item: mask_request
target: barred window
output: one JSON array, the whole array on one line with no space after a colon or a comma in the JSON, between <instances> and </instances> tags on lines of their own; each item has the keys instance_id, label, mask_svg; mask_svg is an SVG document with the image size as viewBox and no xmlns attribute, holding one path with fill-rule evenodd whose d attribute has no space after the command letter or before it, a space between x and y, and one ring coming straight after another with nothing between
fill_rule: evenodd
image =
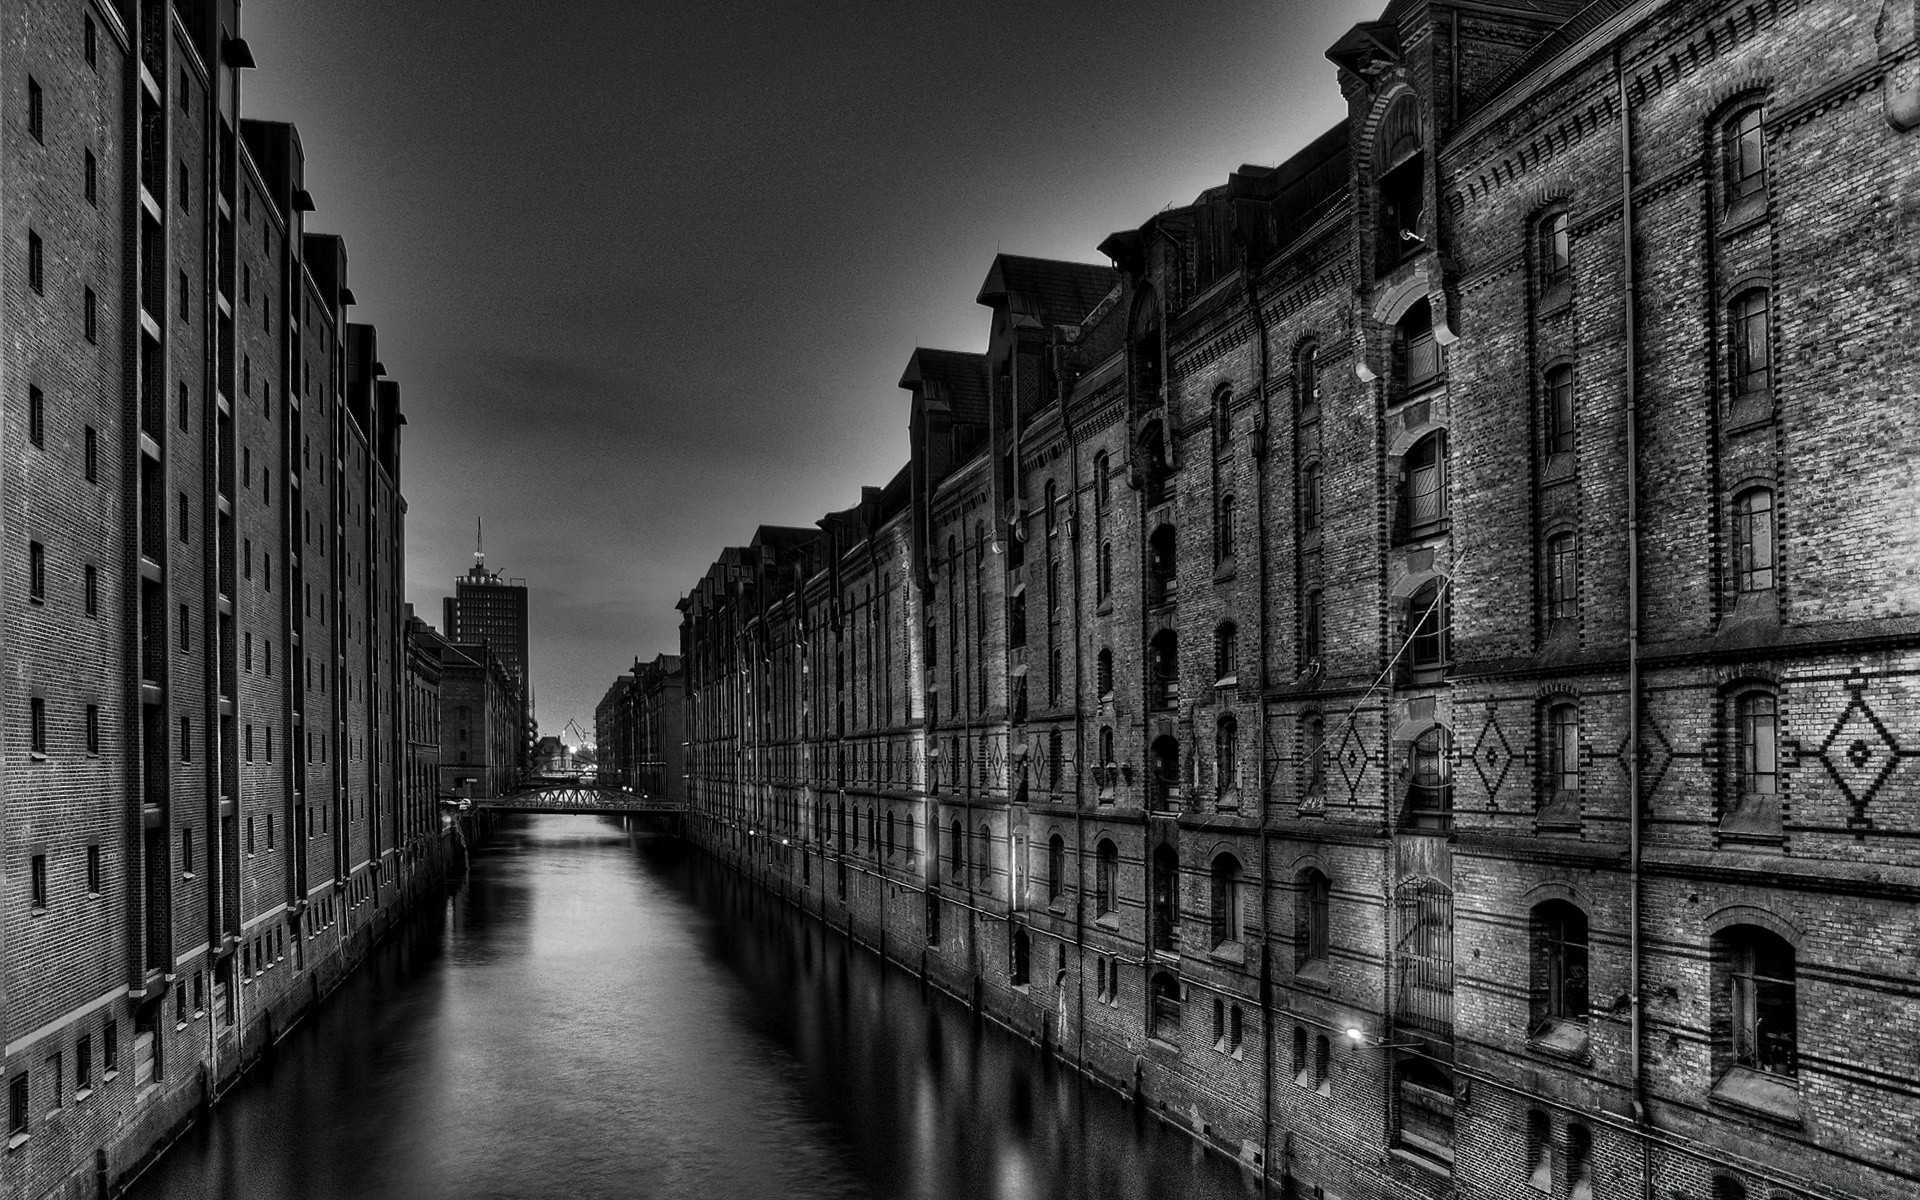
<instances>
[{"instance_id":1,"label":"barred window","mask_svg":"<svg viewBox=\"0 0 1920 1200\"><path fill-rule=\"evenodd\" d=\"M1771 693L1755 689L1735 698L1735 766L1737 791L1744 796L1773 796L1778 792L1777 699Z\"/></svg>"},{"instance_id":2,"label":"barred window","mask_svg":"<svg viewBox=\"0 0 1920 1200\"><path fill-rule=\"evenodd\" d=\"M1547 601L1549 620L1554 622L1571 620L1578 615L1576 537L1568 531L1551 536L1548 540L1546 553Z\"/></svg>"}]
</instances>

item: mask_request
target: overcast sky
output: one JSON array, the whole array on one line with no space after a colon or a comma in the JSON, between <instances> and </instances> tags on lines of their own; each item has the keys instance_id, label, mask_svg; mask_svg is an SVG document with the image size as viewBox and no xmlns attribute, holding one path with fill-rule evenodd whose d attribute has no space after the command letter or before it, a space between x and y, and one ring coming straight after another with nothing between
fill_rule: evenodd
<instances>
[{"instance_id":1,"label":"overcast sky","mask_svg":"<svg viewBox=\"0 0 1920 1200\"><path fill-rule=\"evenodd\" d=\"M591 733L594 704L632 659L677 650L677 602L724 546L745 543L759 523L807 525L889 478L906 459L906 397L896 383L914 346L982 350L989 319L973 299L996 251L1097 262L1101 238L1220 183L1239 163L1276 164L1337 121L1345 110L1325 47L1384 3L1127 2L654 3L649 0L442 0L245 0L241 24L260 66L245 81L244 111L299 126L317 209L308 228L345 235L358 320L378 325L382 361L403 387L408 600L435 625L453 577L471 565L476 517L485 519L487 563L531 585L533 684L543 733L575 719Z\"/></svg>"}]
</instances>

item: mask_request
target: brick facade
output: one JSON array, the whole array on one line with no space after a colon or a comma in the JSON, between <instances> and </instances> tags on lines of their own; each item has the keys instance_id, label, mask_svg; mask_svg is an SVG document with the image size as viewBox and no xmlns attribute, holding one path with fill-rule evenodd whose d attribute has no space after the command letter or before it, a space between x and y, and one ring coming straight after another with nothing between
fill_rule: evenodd
<instances>
[{"instance_id":1,"label":"brick facade","mask_svg":"<svg viewBox=\"0 0 1920 1200\"><path fill-rule=\"evenodd\" d=\"M1920 748L1911 306L1920 152L1907 118L1917 69L1912 5L1605 2L1495 10L1398 3L1330 48L1350 116L1279 168L1253 168L1099 247L1112 267L997 257L978 296L994 319L984 353L916 350L905 372L913 457L897 478L811 529L766 528L722 556L682 602L693 835L759 880L1294 1191L1329 1196L1900 1197L1920 1186L1920 970L1911 759Z\"/></svg>"},{"instance_id":2,"label":"brick facade","mask_svg":"<svg viewBox=\"0 0 1920 1200\"><path fill-rule=\"evenodd\" d=\"M249 58L232 2L33 0L0 13L0 373L5 716L0 794L0 1018L9 1118L0 1196L93 1195L96 1169L120 1180L341 976L436 868L441 825L431 794L403 797L402 586L398 384L381 377L371 328L352 323L341 240L309 231L300 142L291 126L241 119L238 99Z\"/></svg>"}]
</instances>

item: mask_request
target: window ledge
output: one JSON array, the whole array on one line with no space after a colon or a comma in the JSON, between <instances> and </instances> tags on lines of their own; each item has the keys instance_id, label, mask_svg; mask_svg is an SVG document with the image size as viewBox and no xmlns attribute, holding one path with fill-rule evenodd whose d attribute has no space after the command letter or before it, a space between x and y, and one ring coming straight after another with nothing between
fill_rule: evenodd
<instances>
[{"instance_id":1,"label":"window ledge","mask_svg":"<svg viewBox=\"0 0 1920 1200\"><path fill-rule=\"evenodd\" d=\"M74 1100L76 1104L83 1102L91 1097L93 1090L91 1087L85 1087L76 1090L74 1094Z\"/></svg>"},{"instance_id":2,"label":"window ledge","mask_svg":"<svg viewBox=\"0 0 1920 1200\"><path fill-rule=\"evenodd\" d=\"M1555 316L1571 307L1571 283L1563 281L1559 283L1550 285L1543 292L1540 303L1540 316Z\"/></svg>"},{"instance_id":3,"label":"window ledge","mask_svg":"<svg viewBox=\"0 0 1920 1200\"><path fill-rule=\"evenodd\" d=\"M1330 964L1325 958L1310 960L1298 968L1293 976L1296 984L1318 990L1329 990L1331 986Z\"/></svg>"},{"instance_id":4,"label":"window ledge","mask_svg":"<svg viewBox=\"0 0 1920 1200\"><path fill-rule=\"evenodd\" d=\"M19 1133L9 1136L6 1148L9 1152L16 1150L29 1142L32 1135L28 1133Z\"/></svg>"},{"instance_id":5,"label":"window ledge","mask_svg":"<svg viewBox=\"0 0 1920 1200\"><path fill-rule=\"evenodd\" d=\"M1225 582L1234 578L1237 568L1237 564L1234 556L1228 556L1217 565L1213 574L1213 582L1218 583Z\"/></svg>"},{"instance_id":6,"label":"window ledge","mask_svg":"<svg viewBox=\"0 0 1920 1200\"><path fill-rule=\"evenodd\" d=\"M29 760L36 762L44 762L48 761L48 754L43 751L29 751Z\"/></svg>"},{"instance_id":7,"label":"window ledge","mask_svg":"<svg viewBox=\"0 0 1920 1200\"><path fill-rule=\"evenodd\" d=\"M1765 222L1769 214L1769 197L1767 191L1763 189L1728 206L1723 212L1719 234L1723 238L1734 236Z\"/></svg>"},{"instance_id":8,"label":"window ledge","mask_svg":"<svg viewBox=\"0 0 1920 1200\"><path fill-rule=\"evenodd\" d=\"M1571 1062L1590 1063L1588 1027L1584 1021L1559 1020L1528 1039L1529 1050Z\"/></svg>"},{"instance_id":9,"label":"window ledge","mask_svg":"<svg viewBox=\"0 0 1920 1200\"><path fill-rule=\"evenodd\" d=\"M1171 1055L1178 1056L1180 1052L1179 1046L1156 1033L1149 1035L1148 1042L1149 1047Z\"/></svg>"},{"instance_id":10,"label":"window ledge","mask_svg":"<svg viewBox=\"0 0 1920 1200\"><path fill-rule=\"evenodd\" d=\"M1799 1127L1803 1122L1801 1099L1796 1082L1747 1067L1736 1066L1729 1069L1713 1087L1710 1093L1714 1101L1745 1112L1785 1124Z\"/></svg>"},{"instance_id":11,"label":"window ledge","mask_svg":"<svg viewBox=\"0 0 1920 1200\"><path fill-rule=\"evenodd\" d=\"M1119 929L1119 920L1117 912L1110 912L1097 916L1094 923L1099 927L1115 930Z\"/></svg>"},{"instance_id":12,"label":"window ledge","mask_svg":"<svg viewBox=\"0 0 1920 1200\"><path fill-rule=\"evenodd\" d=\"M1418 1167L1443 1178L1452 1179L1451 1151L1429 1144L1422 1140L1408 1138L1402 1134L1408 1145L1389 1147L1388 1152L1391 1157Z\"/></svg>"},{"instance_id":13,"label":"window ledge","mask_svg":"<svg viewBox=\"0 0 1920 1200\"><path fill-rule=\"evenodd\" d=\"M113 1082L118 1078L120 1073L117 1069L110 1069L102 1073L102 1085Z\"/></svg>"},{"instance_id":14,"label":"window ledge","mask_svg":"<svg viewBox=\"0 0 1920 1200\"><path fill-rule=\"evenodd\" d=\"M1242 941L1235 940L1221 943L1211 948L1210 957L1217 961L1227 962L1242 965L1246 963L1246 947Z\"/></svg>"}]
</instances>

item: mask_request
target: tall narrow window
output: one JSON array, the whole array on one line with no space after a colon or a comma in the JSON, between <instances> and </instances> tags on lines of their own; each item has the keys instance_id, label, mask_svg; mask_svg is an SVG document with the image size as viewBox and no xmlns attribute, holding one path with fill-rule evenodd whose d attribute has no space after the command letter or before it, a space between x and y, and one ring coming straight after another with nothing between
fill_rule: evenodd
<instances>
[{"instance_id":1,"label":"tall narrow window","mask_svg":"<svg viewBox=\"0 0 1920 1200\"><path fill-rule=\"evenodd\" d=\"M30 75L27 82L28 114L28 132L37 141L44 142L44 96L42 86Z\"/></svg>"},{"instance_id":2,"label":"tall narrow window","mask_svg":"<svg viewBox=\"0 0 1920 1200\"><path fill-rule=\"evenodd\" d=\"M1163 844L1154 849L1151 861L1150 899L1152 907L1152 944L1157 949L1172 950L1176 948L1175 934L1179 917L1178 897L1179 887L1179 870L1177 856L1172 848Z\"/></svg>"},{"instance_id":3,"label":"tall narrow window","mask_svg":"<svg viewBox=\"0 0 1920 1200\"><path fill-rule=\"evenodd\" d=\"M1737 926L1721 935L1717 951L1729 962L1726 997L1731 1058L1735 1065L1778 1077L1791 1078L1797 1075L1797 980L1795 947L1770 931L1754 926Z\"/></svg>"},{"instance_id":4,"label":"tall narrow window","mask_svg":"<svg viewBox=\"0 0 1920 1200\"><path fill-rule=\"evenodd\" d=\"M1444 728L1436 726L1423 733L1412 742L1410 747L1411 785L1408 792L1408 824L1414 828L1444 831L1450 827L1451 802L1449 740Z\"/></svg>"},{"instance_id":5,"label":"tall narrow window","mask_svg":"<svg viewBox=\"0 0 1920 1200\"><path fill-rule=\"evenodd\" d=\"M1299 418L1303 422L1318 419L1321 384L1317 361L1317 346L1311 342L1299 349L1295 362L1295 395Z\"/></svg>"},{"instance_id":6,"label":"tall narrow window","mask_svg":"<svg viewBox=\"0 0 1920 1200\"><path fill-rule=\"evenodd\" d=\"M1545 422L1547 451L1549 455L1571 454L1574 449L1574 374L1571 366L1558 366L1548 371L1545 378L1546 418Z\"/></svg>"},{"instance_id":7,"label":"tall narrow window","mask_svg":"<svg viewBox=\"0 0 1920 1200\"><path fill-rule=\"evenodd\" d=\"M1317 714L1311 714L1303 720L1301 730L1302 735L1301 746L1303 786L1303 806L1315 809L1323 807L1326 790L1326 754L1324 718Z\"/></svg>"},{"instance_id":8,"label":"tall narrow window","mask_svg":"<svg viewBox=\"0 0 1920 1200\"><path fill-rule=\"evenodd\" d=\"M1230 494L1219 497L1216 508L1215 553L1216 565L1220 565L1233 558L1235 553L1235 498Z\"/></svg>"},{"instance_id":9,"label":"tall narrow window","mask_svg":"<svg viewBox=\"0 0 1920 1200\"><path fill-rule=\"evenodd\" d=\"M28 285L37 294L44 294L44 248L42 240L37 231L28 230Z\"/></svg>"},{"instance_id":10,"label":"tall narrow window","mask_svg":"<svg viewBox=\"0 0 1920 1200\"><path fill-rule=\"evenodd\" d=\"M1103 602L1110 597L1113 585L1113 550L1111 541L1104 541L1100 544L1098 565L1096 569L1097 599Z\"/></svg>"},{"instance_id":11,"label":"tall narrow window","mask_svg":"<svg viewBox=\"0 0 1920 1200\"><path fill-rule=\"evenodd\" d=\"M1066 878L1067 864L1064 840L1060 835L1056 834L1050 838L1048 848L1048 871L1047 892L1049 901L1059 900L1064 896L1066 889Z\"/></svg>"},{"instance_id":12,"label":"tall narrow window","mask_svg":"<svg viewBox=\"0 0 1920 1200\"><path fill-rule=\"evenodd\" d=\"M1566 287L1570 281L1570 250L1568 213L1563 211L1550 214L1542 221L1540 229L1540 249L1543 290L1550 293Z\"/></svg>"},{"instance_id":13,"label":"tall narrow window","mask_svg":"<svg viewBox=\"0 0 1920 1200\"><path fill-rule=\"evenodd\" d=\"M1407 606L1407 621L1411 637L1408 660L1414 671L1435 670L1444 667L1447 661L1447 610L1445 590L1438 581L1430 581L1415 591Z\"/></svg>"},{"instance_id":14,"label":"tall narrow window","mask_svg":"<svg viewBox=\"0 0 1920 1200\"><path fill-rule=\"evenodd\" d=\"M1114 657L1111 648L1102 648L1097 657L1096 680L1098 694L1103 699L1111 697L1114 690Z\"/></svg>"},{"instance_id":15,"label":"tall narrow window","mask_svg":"<svg viewBox=\"0 0 1920 1200\"><path fill-rule=\"evenodd\" d=\"M1733 390L1736 398L1765 394L1770 388L1769 293L1764 289L1753 289L1739 295L1729 308L1729 326L1731 345L1731 366Z\"/></svg>"},{"instance_id":16,"label":"tall narrow window","mask_svg":"<svg viewBox=\"0 0 1920 1200\"><path fill-rule=\"evenodd\" d=\"M1321 527L1323 501L1322 492L1322 465L1318 461L1305 464L1300 473L1301 523L1302 531L1309 534L1317 533Z\"/></svg>"},{"instance_id":17,"label":"tall narrow window","mask_svg":"<svg viewBox=\"0 0 1920 1200\"><path fill-rule=\"evenodd\" d=\"M1217 627L1215 634L1215 677L1222 686L1236 681L1238 659L1237 626L1229 620Z\"/></svg>"},{"instance_id":18,"label":"tall narrow window","mask_svg":"<svg viewBox=\"0 0 1920 1200\"><path fill-rule=\"evenodd\" d=\"M1444 450L1442 437L1436 433L1416 444L1406 455L1403 463L1401 483L1402 501L1402 523L1405 534L1416 534L1445 518L1447 514L1444 469Z\"/></svg>"},{"instance_id":19,"label":"tall narrow window","mask_svg":"<svg viewBox=\"0 0 1920 1200\"><path fill-rule=\"evenodd\" d=\"M1412 307L1396 327L1396 348L1399 354L1399 383L1402 389L1399 399L1405 399L1410 393L1423 387L1439 375L1443 365L1443 356L1433 328L1429 301L1421 300Z\"/></svg>"},{"instance_id":20,"label":"tall narrow window","mask_svg":"<svg viewBox=\"0 0 1920 1200\"><path fill-rule=\"evenodd\" d=\"M1150 645L1150 699L1154 708L1170 708L1177 702L1179 694L1177 637L1173 630L1163 630L1155 635Z\"/></svg>"},{"instance_id":21,"label":"tall narrow window","mask_svg":"<svg viewBox=\"0 0 1920 1200\"><path fill-rule=\"evenodd\" d=\"M1104 510L1110 499L1110 462L1108 454L1103 451L1095 455L1094 464L1094 499L1097 510Z\"/></svg>"},{"instance_id":22,"label":"tall narrow window","mask_svg":"<svg viewBox=\"0 0 1920 1200\"><path fill-rule=\"evenodd\" d=\"M86 564L83 569L83 599L85 615L97 618L99 611L98 569L94 564Z\"/></svg>"},{"instance_id":23,"label":"tall narrow window","mask_svg":"<svg viewBox=\"0 0 1920 1200\"><path fill-rule=\"evenodd\" d=\"M89 205L97 206L98 188L98 161L90 148L83 151L83 197Z\"/></svg>"},{"instance_id":24,"label":"tall narrow window","mask_svg":"<svg viewBox=\"0 0 1920 1200\"><path fill-rule=\"evenodd\" d=\"M1096 848L1096 916L1108 916L1118 912L1118 850L1111 840L1102 840Z\"/></svg>"},{"instance_id":25,"label":"tall narrow window","mask_svg":"<svg viewBox=\"0 0 1920 1200\"><path fill-rule=\"evenodd\" d=\"M36 386L29 386L28 429L30 443L37 448L44 448L45 440L45 400L43 390Z\"/></svg>"},{"instance_id":26,"label":"tall narrow window","mask_svg":"<svg viewBox=\"0 0 1920 1200\"><path fill-rule=\"evenodd\" d=\"M1578 617L1576 540L1571 532L1562 532L1549 537L1546 550L1546 575L1548 616L1550 623L1569 622Z\"/></svg>"},{"instance_id":27,"label":"tall narrow window","mask_svg":"<svg viewBox=\"0 0 1920 1200\"><path fill-rule=\"evenodd\" d=\"M1529 1036L1572 1054L1585 1050L1587 1020L1589 1012L1589 945L1588 918L1578 907L1561 899L1535 906L1531 915L1532 956L1531 983L1532 1000Z\"/></svg>"},{"instance_id":28,"label":"tall narrow window","mask_svg":"<svg viewBox=\"0 0 1920 1200\"><path fill-rule=\"evenodd\" d=\"M1151 986L1150 1033L1155 1038L1170 1042L1177 1040L1180 1024L1182 1007L1179 982L1172 973L1163 971L1154 975Z\"/></svg>"},{"instance_id":29,"label":"tall narrow window","mask_svg":"<svg viewBox=\"0 0 1920 1200\"><path fill-rule=\"evenodd\" d=\"M1310 588L1304 596L1302 619L1301 651L1305 665L1310 666L1318 662L1324 655L1324 594L1321 588Z\"/></svg>"},{"instance_id":30,"label":"tall narrow window","mask_svg":"<svg viewBox=\"0 0 1920 1200\"><path fill-rule=\"evenodd\" d=\"M35 603L44 603L46 599L46 560L44 544L35 541L29 541L29 599Z\"/></svg>"},{"instance_id":31,"label":"tall narrow window","mask_svg":"<svg viewBox=\"0 0 1920 1200\"><path fill-rule=\"evenodd\" d=\"M1727 200L1730 205L1765 191L1765 144L1761 110L1757 105L1737 113L1726 124L1724 133L1726 186Z\"/></svg>"},{"instance_id":32,"label":"tall narrow window","mask_svg":"<svg viewBox=\"0 0 1920 1200\"><path fill-rule=\"evenodd\" d=\"M1241 939L1241 867L1239 861L1231 854L1221 854L1213 860L1211 875L1211 943L1215 948Z\"/></svg>"},{"instance_id":33,"label":"tall narrow window","mask_svg":"<svg viewBox=\"0 0 1920 1200\"><path fill-rule=\"evenodd\" d=\"M1738 591L1748 593L1768 590L1775 587L1773 497L1771 490L1761 487L1742 492L1735 499L1733 509L1734 565Z\"/></svg>"},{"instance_id":34,"label":"tall narrow window","mask_svg":"<svg viewBox=\"0 0 1920 1200\"><path fill-rule=\"evenodd\" d=\"M99 706L90 703L85 710L85 748L88 755L99 755L101 742L100 731Z\"/></svg>"},{"instance_id":35,"label":"tall narrow window","mask_svg":"<svg viewBox=\"0 0 1920 1200\"><path fill-rule=\"evenodd\" d=\"M83 335L88 343L98 343L98 310L97 296L93 289L88 287L83 292Z\"/></svg>"},{"instance_id":36,"label":"tall narrow window","mask_svg":"<svg viewBox=\"0 0 1920 1200\"><path fill-rule=\"evenodd\" d=\"M1216 724L1215 749L1216 794L1224 801L1230 799L1238 789L1239 777L1237 719L1231 714L1222 714Z\"/></svg>"},{"instance_id":37,"label":"tall narrow window","mask_svg":"<svg viewBox=\"0 0 1920 1200\"><path fill-rule=\"evenodd\" d=\"M30 700L30 750L34 755L44 757L48 750L47 711L45 698L33 696Z\"/></svg>"},{"instance_id":38,"label":"tall narrow window","mask_svg":"<svg viewBox=\"0 0 1920 1200\"><path fill-rule=\"evenodd\" d=\"M1737 790L1742 801L1757 797L1774 797L1778 790L1777 700L1770 692L1750 690L1735 699L1735 765Z\"/></svg>"},{"instance_id":39,"label":"tall narrow window","mask_svg":"<svg viewBox=\"0 0 1920 1200\"><path fill-rule=\"evenodd\" d=\"M1548 804L1576 803L1580 783L1578 749L1578 712L1573 703L1559 703L1549 707L1546 715L1543 777L1544 791L1543 801Z\"/></svg>"},{"instance_id":40,"label":"tall narrow window","mask_svg":"<svg viewBox=\"0 0 1920 1200\"><path fill-rule=\"evenodd\" d=\"M1318 869L1309 869L1298 876L1299 906L1296 916L1295 946L1296 970L1301 970L1312 964L1326 962L1329 952L1330 920L1330 879Z\"/></svg>"}]
</instances>

